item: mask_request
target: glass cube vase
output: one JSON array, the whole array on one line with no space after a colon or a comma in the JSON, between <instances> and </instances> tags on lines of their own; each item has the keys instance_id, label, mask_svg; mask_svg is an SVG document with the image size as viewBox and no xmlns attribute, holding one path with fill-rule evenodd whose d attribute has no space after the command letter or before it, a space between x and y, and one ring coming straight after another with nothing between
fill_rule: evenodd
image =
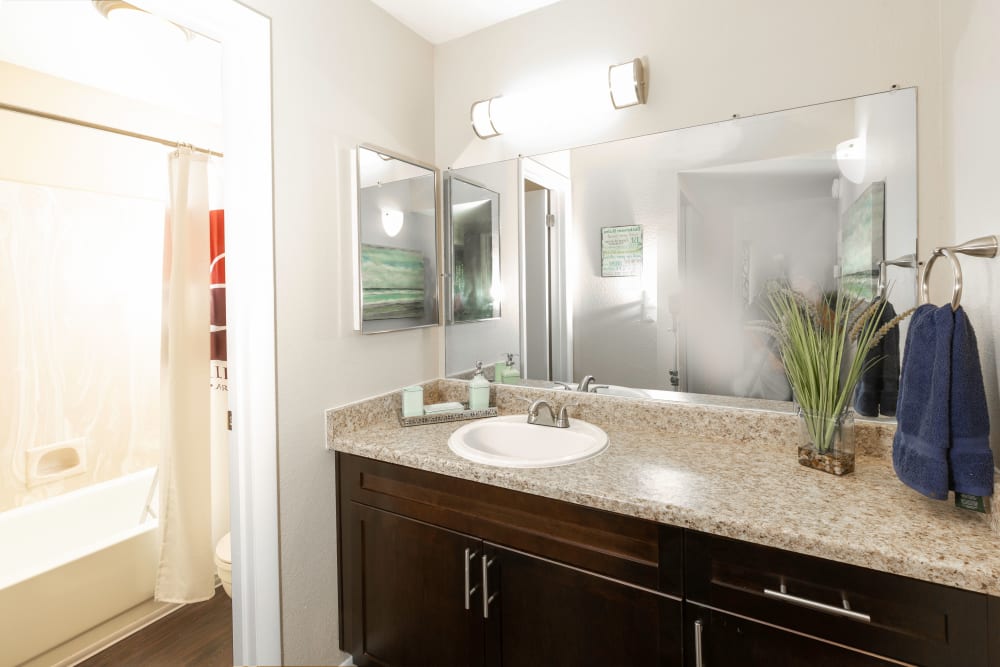
<instances>
[{"instance_id":1,"label":"glass cube vase","mask_svg":"<svg viewBox=\"0 0 1000 667\"><path fill-rule=\"evenodd\" d=\"M810 414L800 409L798 416L799 425L798 440L798 456L800 464L812 468L836 475L847 475L855 470L855 427L853 410L846 409L836 416Z\"/></svg>"}]
</instances>

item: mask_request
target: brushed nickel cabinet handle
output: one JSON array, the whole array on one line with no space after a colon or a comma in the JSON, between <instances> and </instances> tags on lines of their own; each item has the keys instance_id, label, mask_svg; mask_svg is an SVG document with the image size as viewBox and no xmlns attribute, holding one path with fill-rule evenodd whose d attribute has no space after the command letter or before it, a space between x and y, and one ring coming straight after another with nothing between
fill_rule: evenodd
<instances>
[{"instance_id":1,"label":"brushed nickel cabinet handle","mask_svg":"<svg viewBox=\"0 0 1000 667\"><path fill-rule=\"evenodd\" d=\"M464 554L464 598L465 610L470 610L471 606L471 596L478 590L477 586L470 586L471 572L471 564L477 556L476 552L469 548L466 548Z\"/></svg>"},{"instance_id":2,"label":"brushed nickel cabinet handle","mask_svg":"<svg viewBox=\"0 0 1000 667\"><path fill-rule=\"evenodd\" d=\"M844 600L844 607L839 607L792 595L787 593L783 584L781 591L764 588L763 592L766 597L772 598L796 605L833 615L839 616L866 623L871 623L871 616L866 614L849 609L846 597Z\"/></svg>"},{"instance_id":3,"label":"brushed nickel cabinet handle","mask_svg":"<svg viewBox=\"0 0 1000 667\"><path fill-rule=\"evenodd\" d=\"M483 619L489 619L489 604L497 597L496 593L490 594L488 586L488 568L494 563L495 559L489 559L484 553L481 557L482 571L482 601Z\"/></svg>"},{"instance_id":4,"label":"brushed nickel cabinet handle","mask_svg":"<svg viewBox=\"0 0 1000 667\"><path fill-rule=\"evenodd\" d=\"M704 667L703 652L702 644L703 624L701 620L697 620L694 622L695 642L695 663L696 667Z\"/></svg>"}]
</instances>

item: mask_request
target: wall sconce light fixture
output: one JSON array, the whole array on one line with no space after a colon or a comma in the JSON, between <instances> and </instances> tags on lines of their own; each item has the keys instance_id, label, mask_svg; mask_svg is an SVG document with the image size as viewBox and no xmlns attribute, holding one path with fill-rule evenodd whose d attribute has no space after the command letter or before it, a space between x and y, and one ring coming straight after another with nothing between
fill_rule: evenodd
<instances>
[{"instance_id":1,"label":"wall sconce light fixture","mask_svg":"<svg viewBox=\"0 0 1000 667\"><path fill-rule=\"evenodd\" d=\"M496 103L500 98L500 96L484 100L473 103L470 113L472 127L477 136L481 139L486 139L498 136L502 133L496 126L496 118L494 117L496 110Z\"/></svg>"},{"instance_id":2,"label":"wall sconce light fixture","mask_svg":"<svg viewBox=\"0 0 1000 667\"><path fill-rule=\"evenodd\" d=\"M636 58L627 62L610 66L608 72L609 91L612 103L616 110L646 103L647 86L643 64L640 59Z\"/></svg>"},{"instance_id":3,"label":"wall sconce light fixture","mask_svg":"<svg viewBox=\"0 0 1000 667\"><path fill-rule=\"evenodd\" d=\"M389 209L381 209L382 219L382 225L385 232L389 237L396 237L400 232L404 222L404 215L402 211Z\"/></svg>"}]
</instances>

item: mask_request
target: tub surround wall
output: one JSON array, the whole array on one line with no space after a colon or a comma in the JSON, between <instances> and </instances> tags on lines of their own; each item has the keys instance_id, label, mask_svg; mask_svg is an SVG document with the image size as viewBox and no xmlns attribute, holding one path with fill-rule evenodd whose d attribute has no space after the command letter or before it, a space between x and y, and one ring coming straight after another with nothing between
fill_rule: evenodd
<instances>
[{"instance_id":1,"label":"tub surround wall","mask_svg":"<svg viewBox=\"0 0 1000 667\"><path fill-rule=\"evenodd\" d=\"M887 457L893 427L875 423L858 423L859 459L855 474L841 478L812 471L798 464L793 443L796 418L792 415L619 398L571 395L582 404L573 413L606 429L612 441L609 450L595 459L558 468L519 470L478 465L452 454L446 440L462 423L403 428L398 425L399 393L395 392L327 412L328 448L343 452L669 524L974 591L1000 595L1000 560L990 528L973 514L923 497L899 483ZM493 399L503 414L524 412L524 403L514 397L547 397L557 406L569 396L556 390L495 386ZM438 379L425 385L427 400L459 400L465 395L466 382Z\"/></svg>"}]
</instances>

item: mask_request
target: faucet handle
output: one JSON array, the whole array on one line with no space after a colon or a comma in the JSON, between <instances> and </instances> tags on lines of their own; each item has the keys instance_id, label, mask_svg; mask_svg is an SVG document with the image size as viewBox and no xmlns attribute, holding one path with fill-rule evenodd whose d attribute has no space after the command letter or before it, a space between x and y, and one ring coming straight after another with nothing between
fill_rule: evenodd
<instances>
[{"instance_id":1,"label":"faucet handle","mask_svg":"<svg viewBox=\"0 0 1000 667\"><path fill-rule=\"evenodd\" d=\"M556 422L556 426L560 428L567 428L570 424L567 409L573 407L577 406L581 404L573 402L575 403L568 403L563 405L559 412Z\"/></svg>"}]
</instances>

